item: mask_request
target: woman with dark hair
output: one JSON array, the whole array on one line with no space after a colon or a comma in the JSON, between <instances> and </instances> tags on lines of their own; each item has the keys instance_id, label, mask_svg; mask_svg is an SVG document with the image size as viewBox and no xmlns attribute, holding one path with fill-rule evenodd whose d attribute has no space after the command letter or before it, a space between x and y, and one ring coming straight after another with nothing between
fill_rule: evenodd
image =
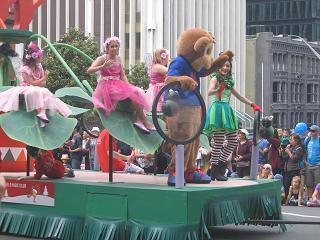
<instances>
[{"instance_id":1,"label":"woman with dark hair","mask_svg":"<svg viewBox=\"0 0 320 240\"><path fill-rule=\"evenodd\" d=\"M300 176L300 164L304 159L305 155L305 151L303 146L302 145L300 136L296 134L291 134L290 138L289 139L290 144L285 148L285 152L289 155L284 164L283 181L286 196L288 196L289 190L290 185L293 177L296 176Z\"/></svg>"},{"instance_id":2,"label":"woman with dark hair","mask_svg":"<svg viewBox=\"0 0 320 240\"><path fill-rule=\"evenodd\" d=\"M24 95L26 110L28 112L37 111L37 116L40 122L40 126L43 127L50 121L47 115L47 110L50 116L51 115L56 112L60 113L62 116L66 117L72 113L70 109L61 100L56 97L45 87L49 72L43 70L41 63L43 53L41 49L39 49L35 43L31 42L27 48L24 57L24 66L20 69L22 80L19 86L0 93L0 111L4 112L19 111L19 95L22 94Z\"/></svg>"},{"instance_id":3,"label":"woman with dark hair","mask_svg":"<svg viewBox=\"0 0 320 240\"><path fill-rule=\"evenodd\" d=\"M229 103L231 95L234 95L236 98L252 107L254 111L260 111L260 107L242 95L235 89L232 74L232 60L227 60L221 69L211 75L210 84L208 90L208 95L212 97L212 102L208 110L205 125L204 132L209 135L213 134L214 142L211 153L211 180L225 181L227 178L223 176L227 165L227 159L233 151L237 145L237 132L239 128L238 123L238 119L234 111ZM228 144L224 149L223 146L224 139L228 141Z\"/></svg>"},{"instance_id":4,"label":"woman with dark hair","mask_svg":"<svg viewBox=\"0 0 320 240\"><path fill-rule=\"evenodd\" d=\"M272 138L267 139L270 144L268 155L268 163L272 166L273 172L273 174L281 174L281 165L279 152L280 142L277 129L274 129L274 134Z\"/></svg>"}]
</instances>

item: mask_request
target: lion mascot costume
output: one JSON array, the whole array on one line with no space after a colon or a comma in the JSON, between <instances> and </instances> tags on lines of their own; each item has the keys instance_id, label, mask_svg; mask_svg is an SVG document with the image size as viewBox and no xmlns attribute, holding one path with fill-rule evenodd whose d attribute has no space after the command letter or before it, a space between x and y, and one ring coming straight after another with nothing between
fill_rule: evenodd
<instances>
[{"instance_id":1,"label":"lion mascot costume","mask_svg":"<svg viewBox=\"0 0 320 240\"><path fill-rule=\"evenodd\" d=\"M215 41L214 36L209 32L198 28L187 30L181 34L177 42L177 57L170 63L165 84L173 82L180 82L181 86L178 90L178 92L183 104L179 108L179 110L172 119L167 120L169 135L177 139L182 138L187 139L192 137L198 129L201 119L201 108L198 100L190 90L200 91L200 77L207 76L221 68L228 59L233 57L232 51L228 50L219 55L215 60L212 56L212 52ZM192 142L184 146L184 154L185 178L187 183L210 183L211 179L207 174L196 169L196 158L199 147L200 139L199 137ZM168 167L169 174L168 179L168 185L174 186L176 182L175 176L176 146L172 145L171 151L172 159Z\"/></svg>"}]
</instances>

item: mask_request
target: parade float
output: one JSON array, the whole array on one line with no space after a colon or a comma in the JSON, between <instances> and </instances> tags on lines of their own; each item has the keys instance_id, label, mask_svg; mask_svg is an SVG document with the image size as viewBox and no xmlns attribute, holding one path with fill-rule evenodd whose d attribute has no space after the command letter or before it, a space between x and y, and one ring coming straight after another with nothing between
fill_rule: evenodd
<instances>
[{"instance_id":1,"label":"parade float","mask_svg":"<svg viewBox=\"0 0 320 240\"><path fill-rule=\"evenodd\" d=\"M153 240L176 239L186 239L190 240L211 239L209 228L213 226L222 226L228 224L241 224L253 220L279 220L281 216L281 203L280 182L275 180L238 179L221 182L214 181L209 184L182 184L181 188L175 188L167 185L167 176L155 175L132 175L112 172L112 160L110 163L109 172L77 171L74 179L45 180L17 180L18 176L26 174L22 172L16 173L2 172L7 182L7 189L0 210L0 232L30 237L72 240L117 239L121 240L128 239L136 240L141 239ZM19 111L0 114L0 125L4 133L14 141L48 150L61 146L70 136L73 129L78 122L74 117L64 118L57 115L53 116L46 128L40 128L34 113L27 113L23 109ZM59 48L64 47L76 50L80 55L88 60L88 67L92 60L89 56L69 45L56 45L49 42L44 36L24 30L2 28L0 32L0 42L25 43L40 38L54 54L58 60L66 69L77 84L77 87L59 89L55 95L63 100L78 101L87 103L92 105L92 88L86 80L80 81L64 60L59 53ZM124 111L126 103L117 109L108 118L101 111L96 111L102 124L108 131L111 136L145 152L152 153L158 148L163 140L157 131L147 135L132 126L133 112ZM94 110L69 106L74 115L83 114ZM164 123L159 120L158 128L164 128ZM2 92L9 86L1 86ZM25 1L33 4L33 0ZM14 1L18 4L24 1Z\"/></svg>"}]
</instances>

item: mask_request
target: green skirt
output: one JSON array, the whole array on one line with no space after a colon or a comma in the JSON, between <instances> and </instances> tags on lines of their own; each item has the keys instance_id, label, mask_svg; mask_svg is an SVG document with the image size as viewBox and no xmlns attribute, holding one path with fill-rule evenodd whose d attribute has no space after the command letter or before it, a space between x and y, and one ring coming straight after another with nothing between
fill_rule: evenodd
<instances>
[{"instance_id":1,"label":"green skirt","mask_svg":"<svg viewBox=\"0 0 320 240\"><path fill-rule=\"evenodd\" d=\"M210 134L215 131L224 130L230 132L231 132L235 131L239 129L238 124L238 119L234 111L230 105L229 104L229 103L217 101L212 103L207 112L206 121L205 126L203 132L206 134Z\"/></svg>"}]
</instances>

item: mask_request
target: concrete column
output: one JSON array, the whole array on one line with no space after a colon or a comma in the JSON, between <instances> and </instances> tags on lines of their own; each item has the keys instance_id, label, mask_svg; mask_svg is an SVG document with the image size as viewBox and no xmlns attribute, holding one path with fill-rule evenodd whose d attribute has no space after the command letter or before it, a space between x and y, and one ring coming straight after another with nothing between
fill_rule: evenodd
<instances>
[{"instance_id":1,"label":"concrete column","mask_svg":"<svg viewBox=\"0 0 320 240\"><path fill-rule=\"evenodd\" d=\"M129 22L129 65L134 64L135 64L135 60L136 42L135 32L136 16L136 0L130 0L130 8L129 15L130 13Z\"/></svg>"},{"instance_id":2,"label":"concrete column","mask_svg":"<svg viewBox=\"0 0 320 240\"><path fill-rule=\"evenodd\" d=\"M124 65L125 62L125 8L126 8L125 4L125 0L119 0L119 36L121 44L120 50L120 54L121 60Z\"/></svg>"}]
</instances>

